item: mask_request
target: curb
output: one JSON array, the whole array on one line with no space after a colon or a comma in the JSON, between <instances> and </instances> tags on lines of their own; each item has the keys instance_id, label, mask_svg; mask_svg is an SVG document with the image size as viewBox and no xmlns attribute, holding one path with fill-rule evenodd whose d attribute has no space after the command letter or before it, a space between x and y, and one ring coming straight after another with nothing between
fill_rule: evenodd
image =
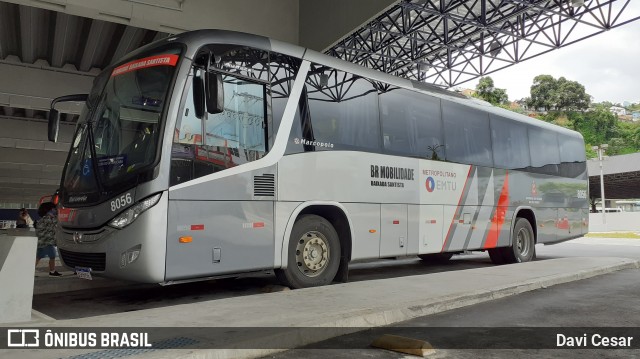
<instances>
[{"instance_id":1,"label":"curb","mask_svg":"<svg viewBox=\"0 0 640 359\"><path fill-rule=\"evenodd\" d=\"M400 304L398 308L387 310L370 309L349 313L347 317L338 318L314 325L314 327L329 327L333 329L324 334L320 333L313 336L301 335L293 328L286 332L250 341L255 346L261 342L270 343L277 341L289 347L298 347L318 342L342 335L355 333L367 327L377 327L395 324L412 319L515 295L556 285L590 278L627 269L640 269L640 260L625 259L623 263L585 270L574 273L548 276L529 280L520 284L496 287L488 290L480 290L441 297L431 301L407 302ZM153 358L199 359L252 359L285 351L288 349L206 349L186 350L177 349L165 352L154 352ZM236 346L242 346L241 342Z\"/></svg>"}]
</instances>

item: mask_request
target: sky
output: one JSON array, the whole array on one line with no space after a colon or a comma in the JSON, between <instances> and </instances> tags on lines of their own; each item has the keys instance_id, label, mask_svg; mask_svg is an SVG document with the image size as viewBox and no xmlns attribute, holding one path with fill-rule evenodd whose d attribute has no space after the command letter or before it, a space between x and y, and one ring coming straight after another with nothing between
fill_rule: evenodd
<instances>
[{"instance_id":1,"label":"sky","mask_svg":"<svg viewBox=\"0 0 640 359\"><path fill-rule=\"evenodd\" d=\"M621 104L625 101L633 103L640 103L640 19L571 45L566 46L535 58L496 72L489 75L494 81L495 88L505 88L511 101L530 96L530 89L534 77L541 74L550 74L556 79L563 76L568 80L576 81L584 85L587 93L593 97L594 102L608 101ZM627 10L636 16L640 15L640 1L635 0ZM460 87L474 89L477 84L478 80L474 80L460 85Z\"/></svg>"}]
</instances>

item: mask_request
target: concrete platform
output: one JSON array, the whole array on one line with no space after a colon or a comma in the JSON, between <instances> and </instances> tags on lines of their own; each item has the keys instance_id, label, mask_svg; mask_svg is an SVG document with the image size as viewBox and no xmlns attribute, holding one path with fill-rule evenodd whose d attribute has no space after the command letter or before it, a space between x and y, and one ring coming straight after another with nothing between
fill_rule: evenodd
<instances>
[{"instance_id":1,"label":"concrete platform","mask_svg":"<svg viewBox=\"0 0 640 359\"><path fill-rule=\"evenodd\" d=\"M184 305L70 320L53 321L41 320L31 323L30 326L97 327L237 327L240 333L223 346L227 348L242 348L273 347L273 343L285 343L288 347L304 345L369 327L385 326L418 317L564 283L631 268L640 268L640 262L632 259L605 257L591 258L567 258L484 268L334 285L323 287L223 299ZM261 356L280 351L276 349L151 349L129 350L127 357L136 358L247 358ZM0 357L41 358L64 358L88 353L101 354L105 357L115 357L114 350L59 350L1 350ZM191 330L186 339L205 344L209 339L206 334ZM167 333L166 339L185 339L185 331ZM325 331L296 330L296 327L339 328ZM241 328L254 328L273 327L283 330L251 330L244 333Z\"/></svg>"},{"instance_id":2,"label":"concrete platform","mask_svg":"<svg viewBox=\"0 0 640 359\"><path fill-rule=\"evenodd\" d=\"M49 271L48 266L49 258L42 258L36 267L34 282L34 295L65 292L97 288L125 286L137 284L132 282L120 281L97 277L90 281L84 280L78 280L72 271L62 265L59 257L56 259L55 270L62 274L62 277L51 277L48 275Z\"/></svg>"}]
</instances>

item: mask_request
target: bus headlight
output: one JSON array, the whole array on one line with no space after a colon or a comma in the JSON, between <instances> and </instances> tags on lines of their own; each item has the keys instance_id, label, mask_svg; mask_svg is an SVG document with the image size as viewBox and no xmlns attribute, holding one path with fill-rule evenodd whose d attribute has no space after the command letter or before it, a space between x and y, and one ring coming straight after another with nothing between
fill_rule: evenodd
<instances>
[{"instance_id":1,"label":"bus headlight","mask_svg":"<svg viewBox=\"0 0 640 359\"><path fill-rule=\"evenodd\" d=\"M147 198L137 203L126 210L114 218L109 224L111 226L120 229L125 227L130 224L141 214L145 211L157 204L161 197L161 193L158 193Z\"/></svg>"}]
</instances>

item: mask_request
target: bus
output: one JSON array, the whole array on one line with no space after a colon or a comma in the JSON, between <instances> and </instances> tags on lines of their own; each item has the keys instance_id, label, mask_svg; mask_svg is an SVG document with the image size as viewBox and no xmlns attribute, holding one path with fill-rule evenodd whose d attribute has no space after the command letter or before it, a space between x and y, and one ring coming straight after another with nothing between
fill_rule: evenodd
<instances>
[{"instance_id":1,"label":"bus","mask_svg":"<svg viewBox=\"0 0 640 359\"><path fill-rule=\"evenodd\" d=\"M149 283L170 284L272 270L284 284L297 289L348 280L348 265L355 261L415 255L426 261L444 261L463 251L488 251L493 263L529 262L535 258L535 245L556 243L583 235L588 229L588 189L584 139L576 132L495 107L487 103L433 86L368 69L304 48L255 35L217 30L202 30L176 35L140 48L103 70L95 79L90 93L54 99L49 117L49 140L57 139L58 115L54 104L64 101L85 102L66 160L60 185L58 246L63 263L88 279L93 275Z\"/></svg>"}]
</instances>

